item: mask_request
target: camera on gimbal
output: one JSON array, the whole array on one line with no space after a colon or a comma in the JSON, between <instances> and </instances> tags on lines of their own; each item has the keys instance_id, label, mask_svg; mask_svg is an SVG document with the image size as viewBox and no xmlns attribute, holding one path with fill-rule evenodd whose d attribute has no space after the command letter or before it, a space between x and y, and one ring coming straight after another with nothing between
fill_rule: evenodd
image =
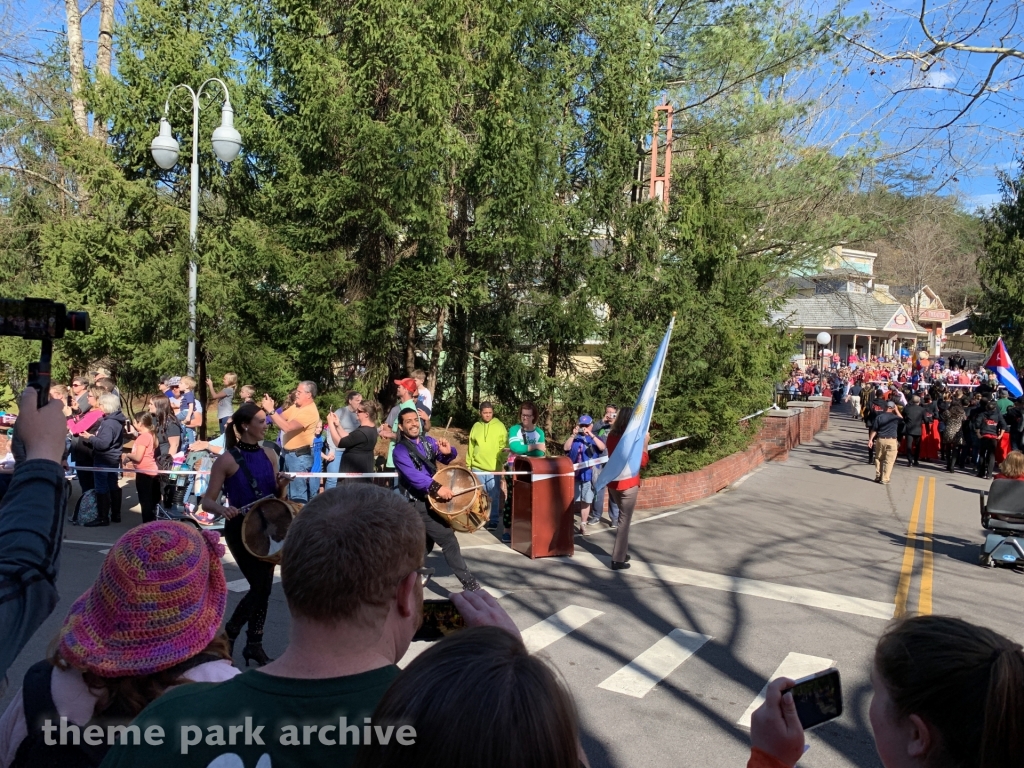
<instances>
[{"instance_id":1,"label":"camera on gimbal","mask_svg":"<svg viewBox=\"0 0 1024 768\"><path fill-rule=\"evenodd\" d=\"M29 364L28 384L38 390L38 407L44 407L49 400L51 372L52 341L63 337L66 331L89 332L89 314L84 311L67 311L66 305L47 299L27 298L22 299L0 299L0 336L12 336L41 341L41 353L39 362Z\"/></svg>"}]
</instances>

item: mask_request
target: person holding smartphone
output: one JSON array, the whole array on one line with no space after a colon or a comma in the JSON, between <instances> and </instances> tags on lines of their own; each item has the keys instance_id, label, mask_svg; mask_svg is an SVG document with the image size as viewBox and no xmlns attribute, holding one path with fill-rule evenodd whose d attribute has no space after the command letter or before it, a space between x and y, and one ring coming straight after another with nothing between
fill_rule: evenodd
<instances>
[{"instance_id":1,"label":"person holding smartphone","mask_svg":"<svg viewBox=\"0 0 1024 768\"><path fill-rule=\"evenodd\" d=\"M904 619L890 626L877 643L871 673L872 698L868 717L883 768L911 768L917 766L956 766L960 768L1009 768L1020 765L1024 749L1024 696L1024 648L1018 643L991 630L953 617L928 615ZM769 683L764 704L751 717L751 754L746 768L793 768L805 751L804 728L792 691L795 682L782 677Z\"/></svg>"}]
</instances>

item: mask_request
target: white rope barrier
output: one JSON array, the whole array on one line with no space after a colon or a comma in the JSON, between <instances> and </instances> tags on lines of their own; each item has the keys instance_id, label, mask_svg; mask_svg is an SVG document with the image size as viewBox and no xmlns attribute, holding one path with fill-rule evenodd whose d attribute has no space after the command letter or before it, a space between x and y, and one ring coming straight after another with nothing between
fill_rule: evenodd
<instances>
[{"instance_id":1,"label":"white rope barrier","mask_svg":"<svg viewBox=\"0 0 1024 768\"><path fill-rule=\"evenodd\" d=\"M161 470L148 470L144 471L134 468L92 467L76 467L76 472L87 472L110 473L132 472L146 475L203 476L211 474L211 470L187 470L183 469ZM333 472L297 472L299 473L284 473L293 478L331 478L346 479L369 478L385 478L392 479L398 476L396 472L349 473ZM578 470L598 466L605 463L610 459L607 455L586 461L574 464L572 473L536 475L534 479L546 479L572 475ZM474 474L498 476L526 476L534 474L528 471L497 471L493 472L471 469ZM681 436L649 445L648 451L690 439L692 436ZM774 405L738 420L744 422L772 410L780 410Z\"/></svg>"}]
</instances>

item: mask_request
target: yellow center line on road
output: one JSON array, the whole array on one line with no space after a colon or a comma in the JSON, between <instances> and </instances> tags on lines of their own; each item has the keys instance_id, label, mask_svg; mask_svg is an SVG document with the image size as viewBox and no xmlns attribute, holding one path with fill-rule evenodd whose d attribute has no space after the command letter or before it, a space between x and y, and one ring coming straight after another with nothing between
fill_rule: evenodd
<instances>
[{"instance_id":1,"label":"yellow center line on road","mask_svg":"<svg viewBox=\"0 0 1024 768\"><path fill-rule=\"evenodd\" d=\"M923 541L924 545L923 560L918 611L919 615L930 615L932 611L933 567L933 535L935 488L935 478L929 478L929 485L926 509Z\"/></svg>"},{"instance_id":2,"label":"yellow center line on road","mask_svg":"<svg viewBox=\"0 0 1024 768\"><path fill-rule=\"evenodd\" d=\"M895 600L895 618L903 618L906 614L916 549L916 541L920 510L924 487L924 476L919 476L911 517L909 522L900 575Z\"/></svg>"}]
</instances>

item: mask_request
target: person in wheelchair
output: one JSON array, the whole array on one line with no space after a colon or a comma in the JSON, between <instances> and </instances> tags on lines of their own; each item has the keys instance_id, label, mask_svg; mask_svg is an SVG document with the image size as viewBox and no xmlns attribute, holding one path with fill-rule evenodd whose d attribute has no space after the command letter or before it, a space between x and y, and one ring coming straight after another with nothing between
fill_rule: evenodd
<instances>
[{"instance_id":1,"label":"person in wheelchair","mask_svg":"<svg viewBox=\"0 0 1024 768\"><path fill-rule=\"evenodd\" d=\"M1024 453L1012 450L1000 466L1000 471L993 479L989 491L980 493L981 523L988 533L980 551L979 564L990 567L1000 564L1017 566L1024 565L1024 483L1018 481L1024 480Z\"/></svg>"}]
</instances>

